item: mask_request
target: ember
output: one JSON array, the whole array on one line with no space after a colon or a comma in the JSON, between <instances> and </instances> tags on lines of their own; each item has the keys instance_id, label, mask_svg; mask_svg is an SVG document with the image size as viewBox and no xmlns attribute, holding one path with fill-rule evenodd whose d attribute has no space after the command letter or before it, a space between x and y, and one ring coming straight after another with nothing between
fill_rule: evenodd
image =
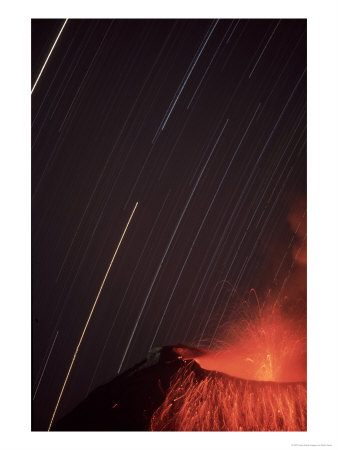
<instances>
[{"instance_id":1,"label":"ember","mask_svg":"<svg viewBox=\"0 0 338 450\"><path fill-rule=\"evenodd\" d=\"M173 349L185 362L185 366L180 369L172 380L165 400L152 416L151 430L156 431L164 430L179 431L306 431L307 423L306 347L306 328L303 323L284 315L280 304L263 308L255 315L228 325L227 338L222 341L221 336L210 350L178 346Z\"/></svg>"},{"instance_id":2,"label":"ember","mask_svg":"<svg viewBox=\"0 0 338 450\"><path fill-rule=\"evenodd\" d=\"M212 371L200 381L194 370L190 370L190 365L195 363L191 360L186 366L180 369L173 380L165 401L154 413L151 420L151 431L306 431L307 415L307 391L305 382L293 383L284 383L253 381L232 377L222 373Z\"/></svg>"}]
</instances>

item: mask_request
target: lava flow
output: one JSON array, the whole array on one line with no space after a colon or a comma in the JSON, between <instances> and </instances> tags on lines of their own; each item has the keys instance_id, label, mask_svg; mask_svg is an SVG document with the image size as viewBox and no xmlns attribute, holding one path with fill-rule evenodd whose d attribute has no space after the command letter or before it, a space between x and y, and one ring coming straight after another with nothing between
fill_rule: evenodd
<instances>
[{"instance_id":1,"label":"lava flow","mask_svg":"<svg viewBox=\"0 0 338 450\"><path fill-rule=\"evenodd\" d=\"M305 383L284 383L252 381L231 377L219 372L211 372L201 380L189 366L194 362L190 361L186 366L180 369L172 383L169 391L164 402L154 413L151 420L151 431L306 431L307 416L306 405L307 392Z\"/></svg>"},{"instance_id":2,"label":"lava flow","mask_svg":"<svg viewBox=\"0 0 338 450\"><path fill-rule=\"evenodd\" d=\"M254 318L240 321L228 327L230 331L226 343L219 340L217 348L209 350L189 348L184 346L175 348L176 353L187 363L178 372L172 381L164 403L154 413L151 422L151 430L194 431L306 431L307 423L306 348L306 327L282 314L277 308L267 308Z\"/></svg>"},{"instance_id":3,"label":"lava flow","mask_svg":"<svg viewBox=\"0 0 338 450\"><path fill-rule=\"evenodd\" d=\"M306 381L306 330L292 319L282 316L278 311L270 312L266 311L253 320L244 319L228 326L230 330L226 342L219 340L217 347L209 351L202 351L197 355L190 355L187 349L177 350L184 359L193 359L202 367L208 370L213 370L225 373L232 376L250 380L263 381L288 382Z\"/></svg>"}]
</instances>

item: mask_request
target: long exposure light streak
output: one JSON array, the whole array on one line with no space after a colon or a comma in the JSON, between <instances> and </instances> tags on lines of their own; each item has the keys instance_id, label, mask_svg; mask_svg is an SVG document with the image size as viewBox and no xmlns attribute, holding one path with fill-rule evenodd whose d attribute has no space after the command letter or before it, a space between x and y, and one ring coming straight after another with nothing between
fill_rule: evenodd
<instances>
[{"instance_id":1,"label":"long exposure light streak","mask_svg":"<svg viewBox=\"0 0 338 450\"><path fill-rule=\"evenodd\" d=\"M269 38L258 59L255 64L251 72L250 71L249 79L250 79L254 71L262 56L267 47L275 32L281 20L279 20L277 24Z\"/></svg>"},{"instance_id":2,"label":"long exposure light streak","mask_svg":"<svg viewBox=\"0 0 338 450\"><path fill-rule=\"evenodd\" d=\"M38 76L32 88L31 93L32 94L40 78L47 63L55 47L68 20L69 19L66 19L62 26L60 31L46 59Z\"/></svg>"},{"instance_id":3,"label":"long exposure light streak","mask_svg":"<svg viewBox=\"0 0 338 450\"><path fill-rule=\"evenodd\" d=\"M168 301L161 318L158 325L154 336L151 343L150 348L151 349L153 345L155 339L161 326L168 307L172 298L173 294L175 291L180 278L182 273L189 258L192 250L199 235L201 230L213 204L218 193L229 170L234 159L255 117L259 109L261 104L259 104L245 132L241 139L241 140L234 153L230 162L227 167L227 168L217 189L205 215L195 236L194 240L186 257L182 267L179 275L172 291L172 293ZM228 119L225 125L227 125Z\"/></svg>"},{"instance_id":4,"label":"long exposure light streak","mask_svg":"<svg viewBox=\"0 0 338 450\"><path fill-rule=\"evenodd\" d=\"M211 151L209 156L202 169L192 191L183 211L177 223L174 231L171 237L168 245L164 253L160 263L153 279L145 300L143 304L135 325L132 332L127 345L121 361L120 365L118 369L118 373L120 373L122 367L126 356L138 325L140 319L144 309L147 303L158 275L168 252L174 238L182 220L193 196L197 187L214 152L215 148L216 148L225 128L228 123L228 119L224 125Z\"/></svg>"},{"instance_id":5,"label":"long exposure light streak","mask_svg":"<svg viewBox=\"0 0 338 450\"><path fill-rule=\"evenodd\" d=\"M34 393L33 400L34 401L38 390L43 376L47 365L51 354L55 344L59 331L59 329L56 334L49 352L45 363L42 371L36 388Z\"/></svg>"},{"instance_id":6,"label":"long exposure light streak","mask_svg":"<svg viewBox=\"0 0 338 450\"><path fill-rule=\"evenodd\" d=\"M161 130L163 131L170 116L184 88L201 55L208 41L219 21L219 19L214 22L211 28L208 32L196 54L187 72L182 80L180 85L167 110L165 115L162 120L157 132L152 141L153 145L155 143L159 134Z\"/></svg>"},{"instance_id":7,"label":"long exposure light streak","mask_svg":"<svg viewBox=\"0 0 338 450\"><path fill-rule=\"evenodd\" d=\"M116 248L113 256L105 275L100 287L89 315L76 348L69 368L64 382L57 401L51 420L49 424L48 430L49 432L52 425L59 405L66 385L80 347L86 331L101 293L106 280L111 268L119 249L133 216L138 205L138 201L135 205L133 210L125 227L119 242Z\"/></svg>"},{"instance_id":8,"label":"long exposure light streak","mask_svg":"<svg viewBox=\"0 0 338 450\"><path fill-rule=\"evenodd\" d=\"M56 19L32 19L32 57L31 90L54 43L53 49L31 96L32 122L32 348L31 431L47 431L63 385L63 390L49 431L79 430L149 431L153 410L143 403L171 388L177 368L188 361L165 365L164 372L152 382L153 365L142 381L135 370L152 348L151 356L161 354L160 363L177 359L172 346L202 347L203 352L217 351L238 341L234 330L260 316L260 310L268 308L283 317L278 330L290 323L304 341L304 354L296 364L305 364L307 323L306 224L307 192L307 19L262 18L156 19L129 20L116 18L74 20L67 16ZM246 384L213 380L198 387L205 375L195 366L197 386L187 385L191 412L201 413L197 429L209 429L207 414L226 414L233 402L242 401L244 415L252 399L243 395ZM258 409L249 414L247 424L220 423L220 429L266 428L259 420L261 401L276 398L272 389L252 390ZM274 363L271 347L261 352L245 354L244 367L253 368L259 357L268 370ZM216 392L211 403L202 396L213 387L229 389L230 400L224 403L224 409L213 406L225 396ZM175 403L165 414L170 421L178 419L178 429L191 429L180 422L179 400L173 391ZM98 298L98 292L136 202L137 207ZM226 365L235 365L246 348L244 344L227 354ZM118 385L116 397L107 402L100 387ZM133 383L133 391L118 384L135 372L139 385ZM203 407L193 402L195 393L201 391ZM261 309L249 293L255 289ZM226 374L240 379L243 370ZM88 413L88 421L81 416L82 404ZM96 300L95 307L84 334L85 324ZM287 383L307 380L293 376ZM263 341L268 332L259 330Z\"/></svg>"}]
</instances>

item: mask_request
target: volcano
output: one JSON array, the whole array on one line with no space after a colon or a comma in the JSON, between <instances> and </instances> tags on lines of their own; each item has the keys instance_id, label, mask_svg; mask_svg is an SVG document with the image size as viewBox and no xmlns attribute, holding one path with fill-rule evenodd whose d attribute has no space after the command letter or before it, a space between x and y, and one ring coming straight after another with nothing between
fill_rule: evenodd
<instances>
[{"instance_id":1,"label":"volcano","mask_svg":"<svg viewBox=\"0 0 338 450\"><path fill-rule=\"evenodd\" d=\"M231 376L223 372L203 368L199 363L209 352L181 345L154 348L150 351L145 360L96 389L81 403L52 427L52 431L306 431L306 390L306 382L279 382L250 380Z\"/></svg>"}]
</instances>

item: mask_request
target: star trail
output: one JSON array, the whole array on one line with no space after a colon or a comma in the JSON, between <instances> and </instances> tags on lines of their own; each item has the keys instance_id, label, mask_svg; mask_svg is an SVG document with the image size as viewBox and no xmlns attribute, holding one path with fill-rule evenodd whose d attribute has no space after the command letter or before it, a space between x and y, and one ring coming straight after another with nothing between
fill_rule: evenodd
<instances>
[{"instance_id":1,"label":"star trail","mask_svg":"<svg viewBox=\"0 0 338 450\"><path fill-rule=\"evenodd\" d=\"M210 347L217 338L220 327L242 314L243 302L251 303L253 289L262 304L272 291L275 299L289 298L288 307L304 318L306 287L300 268L306 248L306 19L271 19L32 19L32 135L32 373L33 429L46 431L52 421L62 417L81 401L93 389L142 360L152 347L180 343Z\"/></svg>"}]
</instances>

